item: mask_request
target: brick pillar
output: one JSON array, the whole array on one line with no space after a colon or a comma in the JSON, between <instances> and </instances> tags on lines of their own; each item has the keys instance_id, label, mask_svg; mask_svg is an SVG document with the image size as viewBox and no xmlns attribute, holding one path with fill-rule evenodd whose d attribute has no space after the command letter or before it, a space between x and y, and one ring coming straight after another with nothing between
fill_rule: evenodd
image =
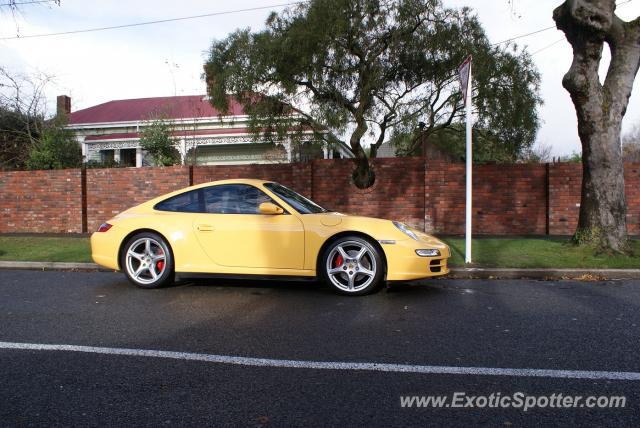
<instances>
[{"instance_id":1,"label":"brick pillar","mask_svg":"<svg viewBox=\"0 0 640 428\"><path fill-rule=\"evenodd\" d=\"M69 116L71 112L71 98L66 95L61 95L57 97L57 103L56 116L59 118L65 118Z\"/></svg>"}]
</instances>

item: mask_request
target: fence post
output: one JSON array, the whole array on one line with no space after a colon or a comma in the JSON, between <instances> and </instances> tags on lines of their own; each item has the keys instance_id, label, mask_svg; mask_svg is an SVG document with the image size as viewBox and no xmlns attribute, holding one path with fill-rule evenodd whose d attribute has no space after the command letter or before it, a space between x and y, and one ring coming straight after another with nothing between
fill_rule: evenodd
<instances>
[{"instance_id":1,"label":"fence post","mask_svg":"<svg viewBox=\"0 0 640 428\"><path fill-rule=\"evenodd\" d=\"M313 200L314 196L314 184L315 186L314 179L314 166L315 160L311 160L310 162L309 175L310 193L309 197Z\"/></svg>"},{"instance_id":2,"label":"fence post","mask_svg":"<svg viewBox=\"0 0 640 428\"><path fill-rule=\"evenodd\" d=\"M88 226L87 189L87 175L86 166L83 165L81 168L81 233L88 233Z\"/></svg>"},{"instance_id":3,"label":"fence post","mask_svg":"<svg viewBox=\"0 0 640 428\"><path fill-rule=\"evenodd\" d=\"M426 195L427 189L426 183L427 173L427 158L423 152L422 173L422 193L423 199L422 210L423 226L423 230L427 233L427 218L426 219L427 213L427 199ZM426 145L423 146L426 148Z\"/></svg>"},{"instance_id":4,"label":"fence post","mask_svg":"<svg viewBox=\"0 0 640 428\"><path fill-rule=\"evenodd\" d=\"M545 205L546 209L545 230L546 235L550 235L550 164L545 162Z\"/></svg>"}]
</instances>

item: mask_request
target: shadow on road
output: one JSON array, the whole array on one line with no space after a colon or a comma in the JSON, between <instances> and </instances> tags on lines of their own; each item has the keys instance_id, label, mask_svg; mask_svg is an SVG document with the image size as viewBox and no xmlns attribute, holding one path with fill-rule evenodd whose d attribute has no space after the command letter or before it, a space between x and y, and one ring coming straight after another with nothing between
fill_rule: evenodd
<instances>
[{"instance_id":1,"label":"shadow on road","mask_svg":"<svg viewBox=\"0 0 640 428\"><path fill-rule=\"evenodd\" d=\"M300 281L280 280L258 279L226 279L209 278L205 279L187 279L178 281L173 285L166 288L185 287L219 287L243 289L252 289L291 290L309 292L317 291L326 292L331 292L325 285L317 281Z\"/></svg>"},{"instance_id":2,"label":"shadow on road","mask_svg":"<svg viewBox=\"0 0 640 428\"><path fill-rule=\"evenodd\" d=\"M187 279L178 281L174 284L165 288L191 287L202 288L211 287L243 290L241 289L251 290L251 294L257 295L262 294L261 290L278 291L292 291L298 293L307 293L311 295L337 295L332 289L321 281L313 280L300 281L294 280L252 279L224 279L209 278L205 279ZM425 296L439 293L443 287L442 283L436 282L431 282L427 283L423 282L393 282L381 288L376 294L402 295L415 296ZM342 296L347 298L359 296Z\"/></svg>"},{"instance_id":3,"label":"shadow on road","mask_svg":"<svg viewBox=\"0 0 640 428\"><path fill-rule=\"evenodd\" d=\"M172 291L189 290L214 295L210 291L225 291L241 293L246 292L246 296L267 294L276 295L280 293L284 296L314 296L335 297L339 299L366 299L375 296L391 296L397 298L416 298L441 296L451 290L452 282L445 279L427 280L404 282L395 282L388 283L377 292L369 296L356 296L340 295L333 291L331 287L318 280L269 279L255 278L246 279L234 278L187 278L178 280L173 284L158 289L144 290L132 284L123 277L114 276L112 281L104 283L104 292L108 292L116 284L119 289L154 294L164 294L173 295Z\"/></svg>"}]
</instances>

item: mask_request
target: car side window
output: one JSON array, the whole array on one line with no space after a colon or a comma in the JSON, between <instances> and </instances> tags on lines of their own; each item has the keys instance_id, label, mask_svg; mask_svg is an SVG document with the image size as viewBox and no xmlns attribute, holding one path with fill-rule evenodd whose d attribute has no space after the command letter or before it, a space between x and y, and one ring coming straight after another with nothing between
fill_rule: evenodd
<instances>
[{"instance_id":1,"label":"car side window","mask_svg":"<svg viewBox=\"0 0 640 428\"><path fill-rule=\"evenodd\" d=\"M196 189L172 197L158 203L153 207L157 210L176 212L181 212L194 213L205 212L204 196L202 190L203 189Z\"/></svg>"},{"instance_id":2,"label":"car side window","mask_svg":"<svg viewBox=\"0 0 640 428\"><path fill-rule=\"evenodd\" d=\"M230 184L226 185L218 185L204 188L205 212L219 214L260 214L259 209L260 204L266 202L273 202L271 198L263 192L257 188L249 185L241 184Z\"/></svg>"}]
</instances>

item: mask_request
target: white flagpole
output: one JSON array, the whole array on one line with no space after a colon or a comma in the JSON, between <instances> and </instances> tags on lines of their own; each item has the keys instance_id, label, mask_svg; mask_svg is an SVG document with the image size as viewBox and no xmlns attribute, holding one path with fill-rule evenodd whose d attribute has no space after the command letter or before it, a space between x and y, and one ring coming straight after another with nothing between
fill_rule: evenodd
<instances>
[{"instance_id":1,"label":"white flagpole","mask_svg":"<svg viewBox=\"0 0 640 428\"><path fill-rule=\"evenodd\" d=\"M472 236L472 64L469 64L469 73L467 85L466 106L466 213L465 236L465 264L472 263L472 244L471 240Z\"/></svg>"}]
</instances>

